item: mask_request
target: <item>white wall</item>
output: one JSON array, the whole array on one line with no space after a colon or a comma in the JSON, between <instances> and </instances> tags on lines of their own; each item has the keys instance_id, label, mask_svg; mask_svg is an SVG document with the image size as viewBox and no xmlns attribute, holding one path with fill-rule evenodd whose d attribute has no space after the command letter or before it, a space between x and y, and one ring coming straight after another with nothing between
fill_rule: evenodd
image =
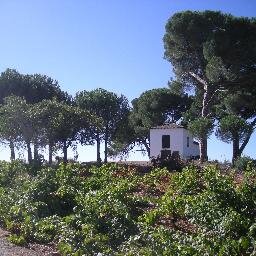
<instances>
[{"instance_id":1,"label":"white wall","mask_svg":"<svg viewBox=\"0 0 256 256\"><path fill-rule=\"evenodd\" d=\"M150 157L156 157L159 155L160 155L162 148L162 135L170 135L170 150L173 151L179 151L180 155L183 155L183 130L185 129L179 128L176 128L172 129L151 129L150 132Z\"/></svg>"},{"instance_id":2,"label":"white wall","mask_svg":"<svg viewBox=\"0 0 256 256\"><path fill-rule=\"evenodd\" d=\"M196 156L199 155L199 146L193 143L193 137L186 129L180 128L173 128L171 129L151 129L150 132L150 157L156 157L160 155L161 154L161 150L163 150L162 145L162 135L170 135L170 148L167 150L175 151L179 151L180 156L183 158L188 158L192 156ZM189 147L187 147L187 137L189 137Z\"/></svg>"},{"instance_id":3,"label":"white wall","mask_svg":"<svg viewBox=\"0 0 256 256\"><path fill-rule=\"evenodd\" d=\"M182 129L184 130L183 137L184 144L183 145L183 154L184 158L190 158L192 156L198 156L199 154L199 145L193 143L194 139L190 132L188 130ZM187 147L187 137L189 137L189 147Z\"/></svg>"}]
</instances>

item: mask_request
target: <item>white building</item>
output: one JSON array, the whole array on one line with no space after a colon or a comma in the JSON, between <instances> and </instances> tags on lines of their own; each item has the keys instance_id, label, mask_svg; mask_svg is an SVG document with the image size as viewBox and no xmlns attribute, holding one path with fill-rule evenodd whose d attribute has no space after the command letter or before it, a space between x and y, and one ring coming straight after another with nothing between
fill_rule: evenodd
<instances>
[{"instance_id":1,"label":"white building","mask_svg":"<svg viewBox=\"0 0 256 256\"><path fill-rule=\"evenodd\" d=\"M181 125L173 124L168 124L160 126L150 129L150 157L155 157L173 154L179 154L180 158L187 159L199 156L199 143L195 141L193 137L190 132Z\"/></svg>"}]
</instances>

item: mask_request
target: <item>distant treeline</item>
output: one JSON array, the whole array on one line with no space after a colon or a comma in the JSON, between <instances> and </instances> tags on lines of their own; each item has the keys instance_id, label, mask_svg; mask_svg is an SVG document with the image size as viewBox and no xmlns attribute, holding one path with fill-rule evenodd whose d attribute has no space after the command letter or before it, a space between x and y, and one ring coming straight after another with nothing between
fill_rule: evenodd
<instances>
[{"instance_id":1,"label":"distant treeline","mask_svg":"<svg viewBox=\"0 0 256 256\"><path fill-rule=\"evenodd\" d=\"M248 143L256 126L256 23L255 19L235 17L230 15L212 11L198 12L186 11L175 14L168 20L164 37L165 58L170 61L174 69L175 79L170 81L167 88L162 88L146 91L129 104L126 97L100 88L90 91L79 92L73 97L62 91L57 82L51 78L41 74L27 75L21 74L14 70L8 69L0 75L0 136L3 142L9 144L11 151L11 159L15 159L15 148L26 147L28 154L28 162L41 160L37 149L47 147L49 151L49 163L51 163L54 152L62 148L64 161L67 161L67 149L79 143L87 145L97 144L97 161L101 163L100 146L104 140L105 153L104 159L105 163L108 156L125 155L137 145L141 146L149 156L149 129L153 126L160 125L166 122L183 122L198 140L200 145L200 161L208 160L207 147L207 139L214 132L219 139L233 145L233 161L240 156Z\"/></svg>"}]
</instances>

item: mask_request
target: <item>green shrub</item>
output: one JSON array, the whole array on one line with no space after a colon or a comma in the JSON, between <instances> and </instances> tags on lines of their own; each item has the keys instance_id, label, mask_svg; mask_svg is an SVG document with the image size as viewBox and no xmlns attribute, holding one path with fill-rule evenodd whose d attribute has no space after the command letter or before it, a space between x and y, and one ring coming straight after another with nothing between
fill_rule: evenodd
<instances>
[{"instance_id":1,"label":"green shrub","mask_svg":"<svg viewBox=\"0 0 256 256\"><path fill-rule=\"evenodd\" d=\"M23 246L27 244L27 242L25 238L21 235L19 235L13 234L9 236L8 239L11 243L21 246Z\"/></svg>"},{"instance_id":2,"label":"green shrub","mask_svg":"<svg viewBox=\"0 0 256 256\"><path fill-rule=\"evenodd\" d=\"M223 173L215 166L209 166L199 170L194 166L188 166L181 172L170 173L167 169L161 169L157 168L148 173L135 172L115 164L110 164L99 167L87 167L75 163L58 166L54 168L41 167L34 173L25 164L18 162L9 163L0 161L0 223L12 232L9 241L24 246L27 242L56 243L61 253L65 255L167 255L251 255L255 252L256 231L255 224L256 173L250 164L237 182L236 177L237 173Z\"/></svg>"},{"instance_id":3,"label":"green shrub","mask_svg":"<svg viewBox=\"0 0 256 256\"><path fill-rule=\"evenodd\" d=\"M243 157L239 157L235 160L234 165L235 169L241 171L245 171L247 167L252 168L250 167L256 168L256 165L255 160L248 156L241 156Z\"/></svg>"},{"instance_id":4,"label":"green shrub","mask_svg":"<svg viewBox=\"0 0 256 256\"><path fill-rule=\"evenodd\" d=\"M151 159L151 163L152 163L154 168L166 168L170 171L180 171L184 167L184 163L180 157L179 155L168 155L166 156L160 156Z\"/></svg>"}]
</instances>

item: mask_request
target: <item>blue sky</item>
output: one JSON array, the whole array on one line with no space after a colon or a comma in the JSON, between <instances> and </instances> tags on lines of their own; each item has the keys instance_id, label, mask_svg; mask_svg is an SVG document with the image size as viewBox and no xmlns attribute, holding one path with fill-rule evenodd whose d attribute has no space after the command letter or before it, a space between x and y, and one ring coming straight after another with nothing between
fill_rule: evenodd
<instances>
[{"instance_id":1,"label":"blue sky","mask_svg":"<svg viewBox=\"0 0 256 256\"><path fill-rule=\"evenodd\" d=\"M168 18L177 11L188 10L219 10L230 13L236 16L255 16L256 10L256 2L252 0L216 0L212 1L198 0L107 0L21 0L0 0L0 17L1 29L0 52L0 73L7 68L14 68L23 73L39 73L48 75L58 80L62 89L74 95L77 91L94 89L100 87L127 96L129 100L139 96L143 91L159 87L164 87L172 75L171 66L163 57L164 52L162 38L164 34L164 27ZM230 158L232 146L219 142L212 138L209 142L209 155L211 159L221 159ZM84 151L81 151L80 160L95 160L94 148L88 148ZM246 149L245 153L255 157L256 136L254 135ZM7 149L0 149L1 159L10 157ZM132 159L141 159L140 154L136 153Z\"/></svg>"}]
</instances>

